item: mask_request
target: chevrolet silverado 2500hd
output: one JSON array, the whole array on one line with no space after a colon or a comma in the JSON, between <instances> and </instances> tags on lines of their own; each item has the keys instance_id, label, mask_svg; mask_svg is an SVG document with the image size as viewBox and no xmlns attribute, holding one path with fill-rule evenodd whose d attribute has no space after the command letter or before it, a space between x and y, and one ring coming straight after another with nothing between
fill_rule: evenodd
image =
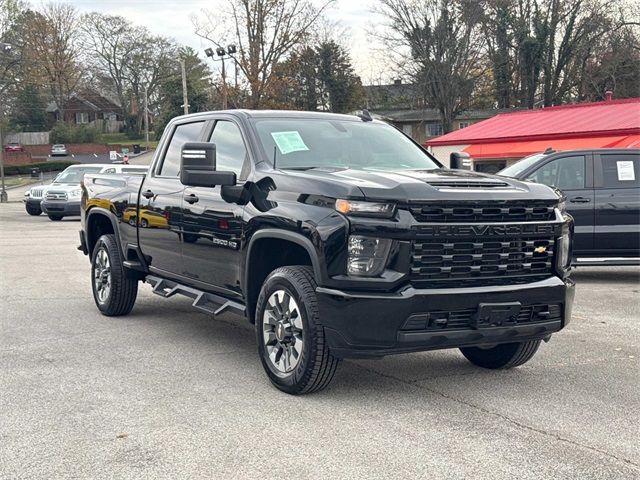
<instances>
[{"instance_id":1,"label":"chevrolet silverado 2500hd","mask_svg":"<svg viewBox=\"0 0 640 480\"><path fill-rule=\"evenodd\" d=\"M266 373L276 387L293 395L315 391L328 385L341 358L368 357L445 348L460 348L464 356L480 367L495 369L519 366L533 357L541 342L568 325L575 287L569 277L573 218L565 213L563 195L548 186L471 172L446 169L417 144L392 126L373 120L366 112L359 116L283 111L223 111L179 116L166 127L147 176L85 174L82 197L81 250L90 257L93 294L98 309L106 315L126 315L133 307L141 279L164 297L180 293L193 299L193 306L216 315L230 310L245 316L255 327L259 354Z\"/></svg>"}]
</instances>

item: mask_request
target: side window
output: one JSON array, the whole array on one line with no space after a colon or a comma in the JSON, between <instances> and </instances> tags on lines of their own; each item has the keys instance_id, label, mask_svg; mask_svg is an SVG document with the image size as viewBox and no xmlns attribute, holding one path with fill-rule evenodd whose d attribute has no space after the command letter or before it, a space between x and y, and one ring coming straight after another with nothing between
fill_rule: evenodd
<instances>
[{"instance_id":1,"label":"side window","mask_svg":"<svg viewBox=\"0 0 640 480\"><path fill-rule=\"evenodd\" d=\"M211 136L210 141L216 145L216 170L221 171L234 171L239 178L241 176L242 168L247 155L247 151L243 141L241 133L238 127L233 123L229 121L218 121Z\"/></svg>"},{"instance_id":2,"label":"side window","mask_svg":"<svg viewBox=\"0 0 640 480\"><path fill-rule=\"evenodd\" d=\"M640 186L640 155L628 154L601 154L600 157L602 162L603 176L603 188L636 188Z\"/></svg>"},{"instance_id":3,"label":"side window","mask_svg":"<svg viewBox=\"0 0 640 480\"><path fill-rule=\"evenodd\" d=\"M581 155L560 158L549 162L542 166L526 179L550 186L554 186L562 190L576 190L585 188L585 175L586 171L585 162L585 157Z\"/></svg>"},{"instance_id":4,"label":"side window","mask_svg":"<svg viewBox=\"0 0 640 480\"><path fill-rule=\"evenodd\" d=\"M109 168L105 170L101 173L109 174L116 173L116 169L114 168Z\"/></svg>"},{"instance_id":5,"label":"side window","mask_svg":"<svg viewBox=\"0 0 640 480\"><path fill-rule=\"evenodd\" d=\"M177 177L180 170L180 164L181 150L184 143L198 141L204 122L205 121L196 122L178 125L174 131L161 166L160 176Z\"/></svg>"}]
</instances>

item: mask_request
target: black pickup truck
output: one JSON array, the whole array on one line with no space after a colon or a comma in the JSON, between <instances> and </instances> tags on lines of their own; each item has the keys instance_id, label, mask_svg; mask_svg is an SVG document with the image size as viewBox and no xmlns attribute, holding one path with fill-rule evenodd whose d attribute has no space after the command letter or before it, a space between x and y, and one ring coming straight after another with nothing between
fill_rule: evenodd
<instances>
[{"instance_id":1,"label":"black pickup truck","mask_svg":"<svg viewBox=\"0 0 640 480\"><path fill-rule=\"evenodd\" d=\"M495 369L515 367L531 359L541 343L569 323L575 287L569 278L573 224L561 194L548 186L476 173L445 169L418 144L390 125L372 120L365 110L361 116L276 111L225 111L189 115L174 119L165 130L147 176L86 175L83 182L81 250L90 257L93 293L98 309L106 315L124 315L132 311L141 279L164 297L180 293L192 298L194 307L217 315L230 310L254 322L260 359L273 385L286 392L299 395L327 387L342 357L368 357L445 348L460 348L464 356L478 366Z\"/></svg>"}]
</instances>

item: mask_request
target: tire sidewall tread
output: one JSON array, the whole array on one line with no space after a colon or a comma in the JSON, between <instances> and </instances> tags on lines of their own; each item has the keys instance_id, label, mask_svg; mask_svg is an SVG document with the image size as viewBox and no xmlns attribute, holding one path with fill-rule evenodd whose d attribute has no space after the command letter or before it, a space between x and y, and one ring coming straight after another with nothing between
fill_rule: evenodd
<instances>
[{"instance_id":1,"label":"tire sidewall tread","mask_svg":"<svg viewBox=\"0 0 640 480\"><path fill-rule=\"evenodd\" d=\"M138 281L127 277L122 261L122 257L115 238L114 234L108 234L100 237L97 242L93 250L91 260L91 282L92 291L96 305L103 315L110 316L119 316L129 314L134 305L137 295L138 285ZM95 260L98 252L103 249L106 251L109 258L109 262L111 267L111 290L107 300L103 305L99 302L95 288L94 277Z\"/></svg>"},{"instance_id":2,"label":"tire sidewall tread","mask_svg":"<svg viewBox=\"0 0 640 480\"><path fill-rule=\"evenodd\" d=\"M259 355L264 368L272 383L279 389L287 393L296 395L310 393L326 388L331 381L340 360L332 356L326 344L323 327L321 326L315 292L316 284L312 270L306 266L286 266L274 270L267 278L263 284L256 306L256 313L255 324ZM262 334L263 325L262 316L268 299L276 289L284 289L293 296L302 312L304 328L304 347L301 359L293 372L287 375L277 373L266 356Z\"/></svg>"}]
</instances>

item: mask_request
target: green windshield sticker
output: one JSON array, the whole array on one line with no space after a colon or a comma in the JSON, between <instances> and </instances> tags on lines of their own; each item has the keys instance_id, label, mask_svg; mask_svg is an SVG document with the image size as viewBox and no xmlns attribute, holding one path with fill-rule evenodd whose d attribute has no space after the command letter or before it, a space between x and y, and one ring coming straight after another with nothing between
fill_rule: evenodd
<instances>
[{"instance_id":1,"label":"green windshield sticker","mask_svg":"<svg viewBox=\"0 0 640 480\"><path fill-rule=\"evenodd\" d=\"M298 151L308 151L309 149L304 142L298 131L287 131L283 132L272 132L271 134L282 155Z\"/></svg>"}]
</instances>

